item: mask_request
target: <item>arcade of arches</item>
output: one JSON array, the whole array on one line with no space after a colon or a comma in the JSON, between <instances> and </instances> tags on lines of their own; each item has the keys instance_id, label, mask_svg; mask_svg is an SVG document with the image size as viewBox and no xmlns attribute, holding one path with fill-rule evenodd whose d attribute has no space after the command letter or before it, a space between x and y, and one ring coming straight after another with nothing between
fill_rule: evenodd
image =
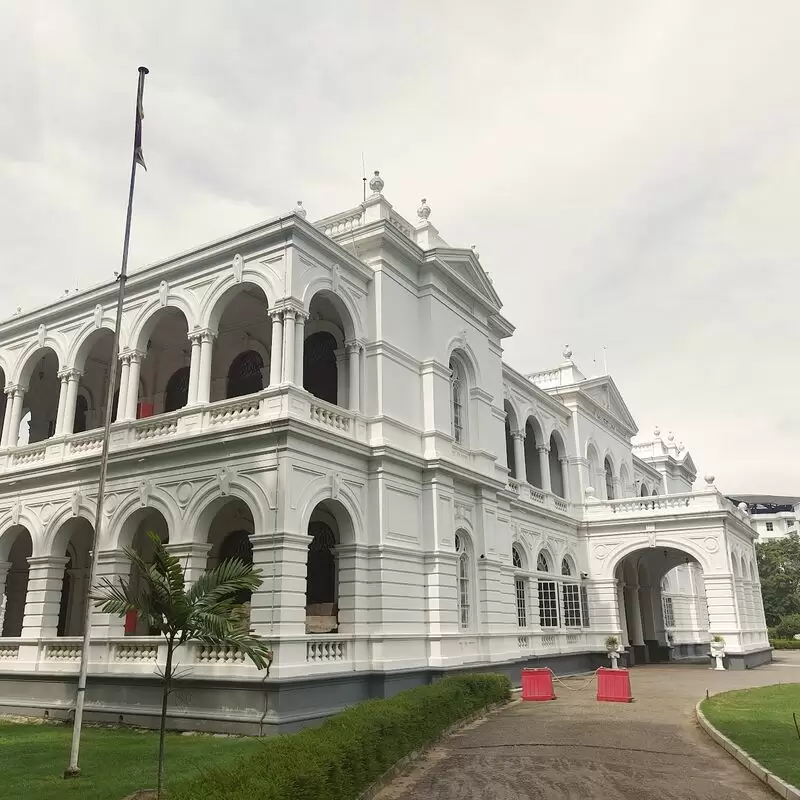
<instances>
[{"instance_id":1,"label":"arcade of arches","mask_svg":"<svg viewBox=\"0 0 800 800\"><path fill-rule=\"evenodd\" d=\"M308 312L292 307L270 309L262 289L244 282L221 298L214 321L216 328L189 332L185 314L175 307L163 307L149 319L135 348L121 352L114 393L112 421L130 420L175 411L186 406L224 400L259 392L269 386L288 383L300 386L319 399L357 411L363 410L363 347L353 337L351 320L341 300L332 291L319 291L311 300ZM17 385L7 385L0 403L2 430L0 448L37 443L49 438L103 427L114 334L103 327L87 337L70 366L63 366L53 349L45 346L29 357Z\"/></svg>"},{"instance_id":2,"label":"arcade of arches","mask_svg":"<svg viewBox=\"0 0 800 800\"><path fill-rule=\"evenodd\" d=\"M32 558L32 536L21 524L8 529L0 537L0 634L4 637L53 638L83 635L88 574L88 559L93 537L92 525L84 518L69 518L57 532L50 556ZM263 587L272 580L267 547L254 552L252 538L255 534L253 516L246 502L233 498L222 498L206 513L206 541L172 544L166 519L160 511L147 507L137 510L121 524L119 548L131 547L146 560L152 556L153 544L149 534L155 534L183 564L187 582L193 582L204 570L216 567L220 562L234 557L261 569ZM340 603L352 610L355 587L353 578L341 579L340 544L353 542L352 522L339 502L329 500L317 504L308 523L308 542L305 555L304 594L305 631L309 633L333 633L351 627L352 613L341 619ZM159 633L133 614L123 621L95 611L92 625L98 637L151 636ZM135 592L141 578L137 568L119 550L98 552L98 579L127 579ZM245 591L236 599L249 620L251 611L251 593ZM262 606L277 602L273 590L261 591Z\"/></svg>"}]
</instances>

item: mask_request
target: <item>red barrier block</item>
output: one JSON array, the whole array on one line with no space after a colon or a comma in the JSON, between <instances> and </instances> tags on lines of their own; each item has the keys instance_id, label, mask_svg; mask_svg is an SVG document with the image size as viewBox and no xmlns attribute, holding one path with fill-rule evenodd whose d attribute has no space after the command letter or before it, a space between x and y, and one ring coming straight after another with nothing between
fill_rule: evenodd
<instances>
[{"instance_id":1,"label":"red barrier block","mask_svg":"<svg viewBox=\"0 0 800 800\"><path fill-rule=\"evenodd\" d=\"M522 670L522 699L528 701L544 701L557 699L553 691L552 674L550 670L545 668L531 668Z\"/></svg>"},{"instance_id":2,"label":"red barrier block","mask_svg":"<svg viewBox=\"0 0 800 800\"><path fill-rule=\"evenodd\" d=\"M626 669L613 669L601 667L597 670L597 701L625 702L632 702L632 698L630 682L630 672Z\"/></svg>"}]
</instances>

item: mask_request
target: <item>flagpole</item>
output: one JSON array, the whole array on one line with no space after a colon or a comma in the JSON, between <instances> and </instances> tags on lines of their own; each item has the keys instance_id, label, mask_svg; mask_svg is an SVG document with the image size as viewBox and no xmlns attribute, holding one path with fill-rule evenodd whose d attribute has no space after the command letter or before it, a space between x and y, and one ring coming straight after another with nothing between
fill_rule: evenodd
<instances>
[{"instance_id":1,"label":"flagpole","mask_svg":"<svg viewBox=\"0 0 800 800\"><path fill-rule=\"evenodd\" d=\"M92 545L89 552L89 577L85 602L83 643L76 696L74 722L69 765L64 774L65 778L76 777L81 774L78 764L86 688L91 637L92 604L91 596L96 576L97 548L99 543L103 513L104 492L108 467L110 432L119 350L119 342L126 282L135 180L137 163L144 165L141 149L141 134L142 102L145 76L150 72L146 67L139 67L135 121L135 132L121 268L118 278L119 285L109 378L106 391L104 430L100 463L95 521Z\"/></svg>"}]
</instances>

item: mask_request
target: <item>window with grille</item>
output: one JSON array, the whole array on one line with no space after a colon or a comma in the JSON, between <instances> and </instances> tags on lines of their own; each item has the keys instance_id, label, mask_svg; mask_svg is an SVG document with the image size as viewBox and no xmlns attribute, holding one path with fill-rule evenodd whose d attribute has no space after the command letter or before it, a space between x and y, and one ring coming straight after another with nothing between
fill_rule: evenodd
<instances>
[{"instance_id":1,"label":"window with grille","mask_svg":"<svg viewBox=\"0 0 800 800\"><path fill-rule=\"evenodd\" d=\"M549 572L550 568L548 559L544 552L540 552L537 558L537 570L541 572Z\"/></svg>"},{"instance_id":2,"label":"window with grille","mask_svg":"<svg viewBox=\"0 0 800 800\"><path fill-rule=\"evenodd\" d=\"M188 401L188 392L190 371L188 365L175 371L169 379L166 386L164 398L164 412L166 413L177 410L184 407Z\"/></svg>"},{"instance_id":3,"label":"window with grille","mask_svg":"<svg viewBox=\"0 0 800 800\"><path fill-rule=\"evenodd\" d=\"M590 626L590 622L588 598L588 592L586 586L581 586L580 590L582 626L588 629Z\"/></svg>"},{"instance_id":4,"label":"window with grille","mask_svg":"<svg viewBox=\"0 0 800 800\"><path fill-rule=\"evenodd\" d=\"M522 561L521 556L517 547L512 547L512 564L515 569L522 569Z\"/></svg>"},{"instance_id":5,"label":"window with grille","mask_svg":"<svg viewBox=\"0 0 800 800\"><path fill-rule=\"evenodd\" d=\"M233 398L259 392L263 389L263 377L264 363L260 354L253 350L247 350L237 355L233 360L228 371L227 382L227 398Z\"/></svg>"},{"instance_id":6,"label":"window with grille","mask_svg":"<svg viewBox=\"0 0 800 800\"><path fill-rule=\"evenodd\" d=\"M582 623L580 596L580 589L578 585L573 583L565 583L562 587L562 595L564 622L565 627L580 627Z\"/></svg>"},{"instance_id":7,"label":"window with grille","mask_svg":"<svg viewBox=\"0 0 800 800\"><path fill-rule=\"evenodd\" d=\"M774 524L771 522L767 522L766 525L766 530L771 533L774 529Z\"/></svg>"},{"instance_id":8,"label":"window with grille","mask_svg":"<svg viewBox=\"0 0 800 800\"><path fill-rule=\"evenodd\" d=\"M565 558L562 560L561 571L562 576L572 576L572 571L569 559Z\"/></svg>"},{"instance_id":9,"label":"window with grille","mask_svg":"<svg viewBox=\"0 0 800 800\"><path fill-rule=\"evenodd\" d=\"M673 602L673 597L667 596L663 598L663 610L665 627L669 628L675 626L675 620Z\"/></svg>"},{"instance_id":10,"label":"window with grille","mask_svg":"<svg viewBox=\"0 0 800 800\"><path fill-rule=\"evenodd\" d=\"M549 628L558 627L559 622L558 605L557 585L555 581L538 580L538 589L540 620L540 626Z\"/></svg>"},{"instance_id":11,"label":"window with grille","mask_svg":"<svg viewBox=\"0 0 800 800\"><path fill-rule=\"evenodd\" d=\"M526 580L519 578L515 580L515 587L516 603L518 626L522 628L527 627L527 610L525 581Z\"/></svg>"},{"instance_id":12,"label":"window with grille","mask_svg":"<svg viewBox=\"0 0 800 800\"><path fill-rule=\"evenodd\" d=\"M462 444L464 440L464 421L463 394L464 382L460 366L456 360L451 359L449 366L451 374L451 392L452 414L452 434L456 443Z\"/></svg>"}]
</instances>

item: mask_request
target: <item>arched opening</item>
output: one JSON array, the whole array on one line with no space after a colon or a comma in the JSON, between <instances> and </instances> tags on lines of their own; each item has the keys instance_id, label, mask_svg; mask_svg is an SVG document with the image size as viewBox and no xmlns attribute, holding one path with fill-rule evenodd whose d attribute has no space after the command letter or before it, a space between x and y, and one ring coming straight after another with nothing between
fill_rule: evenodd
<instances>
[{"instance_id":1,"label":"arched opening","mask_svg":"<svg viewBox=\"0 0 800 800\"><path fill-rule=\"evenodd\" d=\"M507 466L511 477L520 480L520 471L516 462L516 456L513 435L518 429L518 423L513 408L509 402L505 400L504 404L505 418L505 441Z\"/></svg>"},{"instance_id":2,"label":"arched opening","mask_svg":"<svg viewBox=\"0 0 800 800\"><path fill-rule=\"evenodd\" d=\"M604 473L606 497L607 500L611 500L615 499L614 482L613 468L609 458L605 458L604 463Z\"/></svg>"},{"instance_id":3,"label":"arched opening","mask_svg":"<svg viewBox=\"0 0 800 800\"><path fill-rule=\"evenodd\" d=\"M208 539L210 546L207 564L209 570L228 560L237 559L249 565L253 565L253 548L250 538L254 532L254 519L250 508L244 501L237 498L230 498L215 512L209 528ZM242 613L248 621L252 592L243 589L234 599L235 603L243 606Z\"/></svg>"},{"instance_id":4,"label":"arched opening","mask_svg":"<svg viewBox=\"0 0 800 800\"><path fill-rule=\"evenodd\" d=\"M154 533L164 545L169 542L169 532L167 523L163 514L156 509L145 507L134 513L123 525L121 537L121 543L129 541L132 548L146 561L151 560L154 552L154 545L147 534ZM151 628L146 620L136 618L131 614L125 620L125 634L137 636L154 636L159 634L158 630ZM131 565L130 583L132 591L137 592L141 583L142 577L136 565Z\"/></svg>"},{"instance_id":5,"label":"arched opening","mask_svg":"<svg viewBox=\"0 0 800 800\"><path fill-rule=\"evenodd\" d=\"M458 557L457 564L457 600L459 629L468 630L474 625L472 606L472 549L468 533L462 529L455 533L454 546Z\"/></svg>"},{"instance_id":6,"label":"arched opening","mask_svg":"<svg viewBox=\"0 0 800 800\"><path fill-rule=\"evenodd\" d=\"M188 340L188 327L186 319L181 311L171 306L158 311L148 326L151 332L145 346L146 354L141 364L138 389L139 397L136 412L137 419L176 410L185 406L188 399L190 348ZM132 364L131 375L136 377Z\"/></svg>"},{"instance_id":7,"label":"arched opening","mask_svg":"<svg viewBox=\"0 0 800 800\"><path fill-rule=\"evenodd\" d=\"M10 528L0 537L0 562L6 561L10 563L4 584L0 583L0 637L17 637L21 635L28 586L29 566L28 559L32 554L32 537L25 527L17 525Z\"/></svg>"},{"instance_id":8,"label":"arched opening","mask_svg":"<svg viewBox=\"0 0 800 800\"><path fill-rule=\"evenodd\" d=\"M649 489L646 483L644 482L643 481L641 485L640 496L644 497L648 497L649 495Z\"/></svg>"},{"instance_id":9,"label":"arched opening","mask_svg":"<svg viewBox=\"0 0 800 800\"><path fill-rule=\"evenodd\" d=\"M463 445L467 443L467 383L464 362L457 352L453 352L449 361L450 381L450 400L451 434L456 444Z\"/></svg>"},{"instance_id":10,"label":"arched opening","mask_svg":"<svg viewBox=\"0 0 800 800\"><path fill-rule=\"evenodd\" d=\"M307 558L306 593L306 632L314 634L340 632L345 620L339 618L345 597L350 602L353 598L356 586L351 578L345 583L340 579L339 546L354 539L351 520L343 506L336 501L326 500L318 504L313 510L308 525L309 540Z\"/></svg>"},{"instance_id":11,"label":"arched opening","mask_svg":"<svg viewBox=\"0 0 800 800\"><path fill-rule=\"evenodd\" d=\"M524 571L526 568L526 561L522 550L519 545L515 544L512 547L512 567L514 571L514 582L517 624L519 628L524 628L528 627L528 578Z\"/></svg>"},{"instance_id":12,"label":"arched opening","mask_svg":"<svg viewBox=\"0 0 800 800\"><path fill-rule=\"evenodd\" d=\"M333 335L326 331L319 331L306 337L304 344L303 361L303 376L304 388L317 398L333 404L338 404L339 398L339 360L337 342Z\"/></svg>"},{"instance_id":13,"label":"arched opening","mask_svg":"<svg viewBox=\"0 0 800 800\"><path fill-rule=\"evenodd\" d=\"M314 295L309 306L309 317L305 324L303 356L303 387L318 399L360 411L361 363L360 349L354 343L349 354L344 347L356 337L352 320L342 300L333 292L325 290Z\"/></svg>"},{"instance_id":14,"label":"arched opening","mask_svg":"<svg viewBox=\"0 0 800 800\"><path fill-rule=\"evenodd\" d=\"M628 495L630 481L629 474L626 464L623 463L620 468L620 497L623 498Z\"/></svg>"},{"instance_id":15,"label":"arched opening","mask_svg":"<svg viewBox=\"0 0 800 800\"><path fill-rule=\"evenodd\" d=\"M182 408L188 403L188 395L190 375L190 370L188 366L184 366L178 368L168 379L164 393L163 410L165 414Z\"/></svg>"},{"instance_id":16,"label":"arched opening","mask_svg":"<svg viewBox=\"0 0 800 800\"><path fill-rule=\"evenodd\" d=\"M539 422L533 417L527 417L525 428L525 440L524 445L526 472L528 482L532 485L540 489L544 486L539 453L538 448L544 445L544 440L542 428Z\"/></svg>"},{"instance_id":17,"label":"arched opening","mask_svg":"<svg viewBox=\"0 0 800 800\"><path fill-rule=\"evenodd\" d=\"M83 635L85 624L85 603L87 594L89 575L89 553L92 545L93 528L90 522L83 518L71 518L64 523L56 534L53 546L53 553L67 558L62 585L57 626L57 635L75 637Z\"/></svg>"},{"instance_id":18,"label":"arched opening","mask_svg":"<svg viewBox=\"0 0 800 800\"><path fill-rule=\"evenodd\" d=\"M210 398L212 402L256 393L268 386L271 356L271 324L267 297L262 289L254 284L242 283L224 295L217 304L215 315L219 315L218 330L212 360Z\"/></svg>"},{"instance_id":19,"label":"arched opening","mask_svg":"<svg viewBox=\"0 0 800 800\"><path fill-rule=\"evenodd\" d=\"M710 639L708 627L708 609L701 567L695 558L685 551L670 547L648 547L634 552L621 559L614 570L618 585L618 605L622 630L622 644L629 648L629 658L632 663L653 663L684 659L707 660L707 644Z\"/></svg>"},{"instance_id":20,"label":"arched opening","mask_svg":"<svg viewBox=\"0 0 800 800\"><path fill-rule=\"evenodd\" d=\"M17 444L41 442L55 435L60 391L59 362L56 353L49 347L39 349L28 361L20 379L21 386L27 386L23 403L24 410L22 421L15 436Z\"/></svg>"},{"instance_id":21,"label":"arched opening","mask_svg":"<svg viewBox=\"0 0 800 800\"><path fill-rule=\"evenodd\" d=\"M566 472L562 465L562 460L566 458L566 452L560 437L554 433L550 435L549 448L549 464L552 493L562 498L567 498L567 493L565 484Z\"/></svg>"},{"instance_id":22,"label":"arched opening","mask_svg":"<svg viewBox=\"0 0 800 800\"><path fill-rule=\"evenodd\" d=\"M105 419L105 405L110 377L111 362L113 355L113 332L106 329L95 330L83 343L75 356L75 368L82 372L79 384L79 391L76 402L71 431L77 433L102 427ZM117 368L116 385L118 391L120 372ZM67 424L65 432L71 432ZM112 407L116 410L116 401Z\"/></svg>"},{"instance_id":23,"label":"arched opening","mask_svg":"<svg viewBox=\"0 0 800 800\"><path fill-rule=\"evenodd\" d=\"M600 476L599 457L594 444L590 442L587 446L586 455L587 459L588 481L587 488L591 487L594 491L594 497L601 500L602 494L602 487L599 481Z\"/></svg>"},{"instance_id":24,"label":"arched opening","mask_svg":"<svg viewBox=\"0 0 800 800\"><path fill-rule=\"evenodd\" d=\"M3 389L5 387L7 380L5 372L1 367L0 370L0 430L4 427L6 417L6 413L10 410L8 406L8 396Z\"/></svg>"},{"instance_id":25,"label":"arched opening","mask_svg":"<svg viewBox=\"0 0 800 800\"><path fill-rule=\"evenodd\" d=\"M544 628L558 628L560 623L558 595L558 584L553 573L553 564L551 555L546 550L541 550L537 556L536 570L538 574L537 587L538 591L540 626Z\"/></svg>"}]
</instances>

